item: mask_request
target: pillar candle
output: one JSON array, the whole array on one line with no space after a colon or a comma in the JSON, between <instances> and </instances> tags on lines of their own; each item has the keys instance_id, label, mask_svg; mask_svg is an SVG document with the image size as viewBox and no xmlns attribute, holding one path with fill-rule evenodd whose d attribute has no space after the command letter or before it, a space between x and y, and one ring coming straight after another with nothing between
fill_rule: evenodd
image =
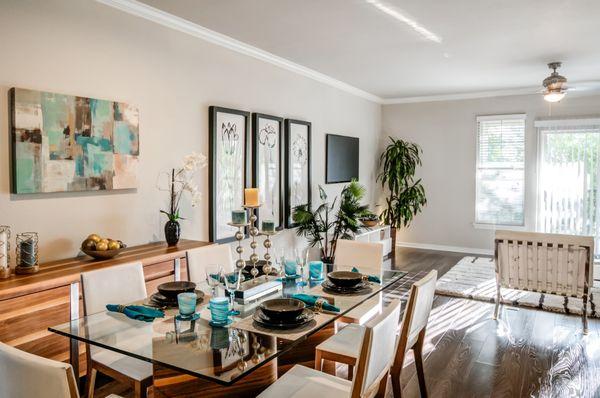
<instances>
[{"instance_id":1,"label":"pillar candle","mask_svg":"<svg viewBox=\"0 0 600 398\"><path fill-rule=\"evenodd\" d=\"M244 210L233 210L232 213L232 223L235 224L246 224L247 222L246 215L246 211Z\"/></svg>"},{"instance_id":2,"label":"pillar candle","mask_svg":"<svg viewBox=\"0 0 600 398\"><path fill-rule=\"evenodd\" d=\"M263 221L262 222L262 231L267 232L274 232L275 228L275 224L274 221L270 220L265 220Z\"/></svg>"},{"instance_id":3,"label":"pillar candle","mask_svg":"<svg viewBox=\"0 0 600 398\"><path fill-rule=\"evenodd\" d=\"M7 234L5 231L1 231L3 232L0 232L0 267L5 268L9 267L8 266L8 251L7 253L8 238Z\"/></svg>"},{"instance_id":4,"label":"pillar candle","mask_svg":"<svg viewBox=\"0 0 600 398\"><path fill-rule=\"evenodd\" d=\"M258 206L259 204L259 193L257 188L248 188L244 190L245 205L248 206Z\"/></svg>"}]
</instances>

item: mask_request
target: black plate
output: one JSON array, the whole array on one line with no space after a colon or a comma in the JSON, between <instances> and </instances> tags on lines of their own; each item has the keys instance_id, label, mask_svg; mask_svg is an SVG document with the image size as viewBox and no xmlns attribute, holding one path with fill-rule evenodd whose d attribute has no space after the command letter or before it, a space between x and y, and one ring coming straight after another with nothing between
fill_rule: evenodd
<instances>
[{"instance_id":1,"label":"black plate","mask_svg":"<svg viewBox=\"0 0 600 398\"><path fill-rule=\"evenodd\" d=\"M149 297L148 300L149 303L161 307L172 307L176 308L178 305L177 299L173 300L170 299L158 292L156 292ZM201 303L204 297L204 293L198 289L194 291L197 295L197 303Z\"/></svg>"},{"instance_id":2,"label":"black plate","mask_svg":"<svg viewBox=\"0 0 600 398\"><path fill-rule=\"evenodd\" d=\"M267 300L260 304L260 308L265 315L274 320L292 320L301 315L306 306L305 303L299 300L291 298L279 298L275 299Z\"/></svg>"},{"instance_id":3,"label":"black plate","mask_svg":"<svg viewBox=\"0 0 600 398\"><path fill-rule=\"evenodd\" d=\"M171 282L168 282L158 285L157 289L159 293L166 297L170 300L177 300L177 294L185 292L194 292L196 287L195 283L188 281L175 281Z\"/></svg>"},{"instance_id":4,"label":"black plate","mask_svg":"<svg viewBox=\"0 0 600 398\"><path fill-rule=\"evenodd\" d=\"M362 282L352 288L342 288L333 284L327 280L321 284L323 291L328 293L342 295L360 295L365 294L372 291L372 290L368 282Z\"/></svg>"},{"instance_id":5,"label":"black plate","mask_svg":"<svg viewBox=\"0 0 600 398\"><path fill-rule=\"evenodd\" d=\"M262 322L270 324L285 325L298 325L306 322L309 316L309 312L303 312L297 317L293 319L287 320L280 320L271 318L266 314L259 308L256 312L255 312Z\"/></svg>"},{"instance_id":6,"label":"black plate","mask_svg":"<svg viewBox=\"0 0 600 398\"><path fill-rule=\"evenodd\" d=\"M302 319L302 321L297 323L271 323L266 316L262 313L260 309L257 309L253 316L253 320L260 326L271 329L293 329L298 328L304 326L314 320L314 312L308 309L304 309L304 311L298 319Z\"/></svg>"}]
</instances>

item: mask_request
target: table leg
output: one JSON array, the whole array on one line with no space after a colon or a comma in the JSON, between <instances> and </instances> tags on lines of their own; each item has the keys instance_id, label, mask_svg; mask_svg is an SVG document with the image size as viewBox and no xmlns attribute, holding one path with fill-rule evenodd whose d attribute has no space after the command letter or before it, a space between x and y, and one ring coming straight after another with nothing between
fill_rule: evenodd
<instances>
[{"instance_id":1,"label":"table leg","mask_svg":"<svg viewBox=\"0 0 600 398\"><path fill-rule=\"evenodd\" d=\"M70 284L70 317L72 332L75 334L79 334L78 327L78 322L72 322L79 319L79 282L74 282ZM77 382L79 385L79 341L75 339L70 339L69 348L70 362L73 368L73 371Z\"/></svg>"}]
</instances>

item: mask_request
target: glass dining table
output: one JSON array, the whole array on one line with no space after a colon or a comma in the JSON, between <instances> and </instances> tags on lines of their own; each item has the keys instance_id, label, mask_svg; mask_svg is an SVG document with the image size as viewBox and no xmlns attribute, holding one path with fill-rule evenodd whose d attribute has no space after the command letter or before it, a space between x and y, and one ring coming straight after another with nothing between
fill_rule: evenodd
<instances>
[{"instance_id":1,"label":"glass dining table","mask_svg":"<svg viewBox=\"0 0 600 398\"><path fill-rule=\"evenodd\" d=\"M362 304L372 307L383 306L383 291L407 274L400 271L383 270L379 276L381 283L370 283L367 291L357 295L339 295L328 293L319 282L310 281L304 287L293 280L282 279L283 289L272 295L265 296L253 303L242 305L236 303L236 309L241 313L232 317L232 323L226 327L212 327L209 323L211 314L207 308L210 288L202 284L197 287L206 292L203 302L198 307L200 318L193 321L181 321L176 319L177 309L165 310L165 317L156 319L152 322L144 322L127 318L124 314L106 311L85 316L75 320L49 328L50 331L101 348L152 363L155 369L166 369L224 386L232 386L278 357L284 355L322 329L332 326L336 320L347 320L354 310ZM337 307L339 312L315 311L315 317L310 323L295 329L284 330L267 328L253 321L253 314L263 301L273 298L289 297L297 293L319 295Z\"/></svg>"}]
</instances>

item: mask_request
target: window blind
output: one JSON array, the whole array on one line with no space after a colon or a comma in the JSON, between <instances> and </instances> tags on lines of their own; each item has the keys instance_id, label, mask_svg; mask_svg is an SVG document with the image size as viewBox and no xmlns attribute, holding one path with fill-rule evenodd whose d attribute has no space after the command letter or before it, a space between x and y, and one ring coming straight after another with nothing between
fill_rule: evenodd
<instances>
[{"instance_id":1,"label":"window blind","mask_svg":"<svg viewBox=\"0 0 600 398\"><path fill-rule=\"evenodd\" d=\"M519 226L524 225L524 167L525 131L525 114L513 115L483 116L477 118L477 128L478 132L477 143L476 193L476 223Z\"/></svg>"}]
</instances>

